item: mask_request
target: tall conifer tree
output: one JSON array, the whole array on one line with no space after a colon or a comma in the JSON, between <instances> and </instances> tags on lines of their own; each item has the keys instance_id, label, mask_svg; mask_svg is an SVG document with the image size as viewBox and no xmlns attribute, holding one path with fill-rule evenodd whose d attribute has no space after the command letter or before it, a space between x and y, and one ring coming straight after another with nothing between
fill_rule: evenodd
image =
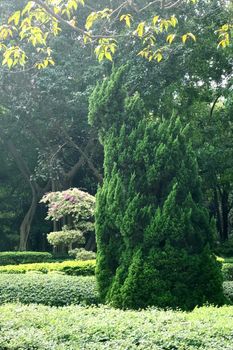
<instances>
[{"instance_id":1,"label":"tall conifer tree","mask_svg":"<svg viewBox=\"0 0 233 350\"><path fill-rule=\"evenodd\" d=\"M187 310L207 302L221 304L223 300L221 275L219 267L210 251L214 232L214 225L210 223L207 210L202 206L202 199L196 159L187 136L188 127L183 127L180 119L174 116L168 121L148 114L139 95L127 96L123 83L124 69L123 67L96 88L91 97L89 119L92 125L98 128L105 155L104 168L104 181L97 194L96 229L98 251L97 266L97 279L102 300L123 308L142 308L152 305L163 307L179 307Z\"/></svg>"}]
</instances>

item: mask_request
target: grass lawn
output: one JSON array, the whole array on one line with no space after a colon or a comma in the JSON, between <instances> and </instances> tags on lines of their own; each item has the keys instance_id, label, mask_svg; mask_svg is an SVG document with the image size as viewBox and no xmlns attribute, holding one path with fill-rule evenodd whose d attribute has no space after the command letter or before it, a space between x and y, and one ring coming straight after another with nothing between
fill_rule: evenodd
<instances>
[{"instance_id":1,"label":"grass lawn","mask_svg":"<svg viewBox=\"0 0 233 350\"><path fill-rule=\"evenodd\" d=\"M220 308L204 307L197 309L190 313L178 311L162 311L154 309L143 311L121 311L104 306L94 307L71 306L59 308L37 305L5 304L0 307L0 350L16 350L43 350L95 350L100 349L125 350L138 349L143 350L147 349L162 350L233 350L233 306L225 306Z\"/></svg>"}]
</instances>

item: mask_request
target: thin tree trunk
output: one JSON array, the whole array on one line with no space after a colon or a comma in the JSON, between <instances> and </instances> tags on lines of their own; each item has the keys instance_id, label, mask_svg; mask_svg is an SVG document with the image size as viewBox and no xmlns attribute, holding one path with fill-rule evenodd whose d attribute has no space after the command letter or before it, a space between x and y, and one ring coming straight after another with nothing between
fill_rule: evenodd
<instances>
[{"instance_id":1,"label":"thin tree trunk","mask_svg":"<svg viewBox=\"0 0 233 350\"><path fill-rule=\"evenodd\" d=\"M95 235L93 232L88 239L85 246L85 250L92 251L96 251L96 242Z\"/></svg>"},{"instance_id":2,"label":"thin tree trunk","mask_svg":"<svg viewBox=\"0 0 233 350\"><path fill-rule=\"evenodd\" d=\"M225 190L223 190L221 198L222 216L222 240L223 242L227 240L228 240L229 223L228 220L229 209L228 206L228 198L229 196L227 191Z\"/></svg>"},{"instance_id":3,"label":"thin tree trunk","mask_svg":"<svg viewBox=\"0 0 233 350\"><path fill-rule=\"evenodd\" d=\"M228 219L229 213L229 194L227 190L223 188L222 190L219 185L218 187L214 189L214 197L216 210L217 224L217 229L218 227L221 242L224 242L228 240L229 236L229 217Z\"/></svg>"},{"instance_id":4,"label":"thin tree trunk","mask_svg":"<svg viewBox=\"0 0 233 350\"><path fill-rule=\"evenodd\" d=\"M222 227L222 221L220 205L219 197L218 192L216 186L214 189L214 194L215 210L217 222L217 228L219 233L219 237L221 241L222 239L222 234L223 236Z\"/></svg>"},{"instance_id":5,"label":"thin tree trunk","mask_svg":"<svg viewBox=\"0 0 233 350\"><path fill-rule=\"evenodd\" d=\"M21 251L25 251L27 250L28 240L31 228L32 221L33 221L38 203L38 197L35 190L34 190L32 195L32 199L30 207L27 212L20 226L20 239L19 250Z\"/></svg>"}]
</instances>

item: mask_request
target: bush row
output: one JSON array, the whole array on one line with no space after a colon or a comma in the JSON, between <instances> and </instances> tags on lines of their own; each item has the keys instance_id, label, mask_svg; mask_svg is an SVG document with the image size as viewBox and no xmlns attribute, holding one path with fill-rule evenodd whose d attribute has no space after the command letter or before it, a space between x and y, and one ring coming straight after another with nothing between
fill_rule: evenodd
<instances>
[{"instance_id":1,"label":"bush row","mask_svg":"<svg viewBox=\"0 0 233 350\"><path fill-rule=\"evenodd\" d=\"M0 305L0 348L6 350L22 349L27 350L60 350L105 350L109 349L120 350L126 349L135 350L233 350L233 339L232 335L233 323L233 307L225 306L221 308L208 307L198 308L189 313L177 311L166 311L151 309L144 311L125 311L113 309L105 306L93 307L70 306L62 308L53 308L40 305L33 305L25 306L17 304Z\"/></svg>"},{"instance_id":2,"label":"bush row","mask_svg":"<svg viewBox=\"0 0 233 350\"><path fill-rule=\"evenodd\" d=\"M24 252L0 252L0 264L1 266L6 265L16 265L26 263L49 262L53 258L52 254L51 254L47 252L34 252L26 251Z\"/></svg>"},{"instance_id":3,"label":"bush row","mask_svg":"<svg viewBox=\"0 0 233 350\"><path fill-rule=\"evenodd\" d=\"M37 271L43 273L47 273L53 271L57 271L62 272L67 275L75 276L79 276L81 275L86 276L95 274L95 260L90 260L88 261L66 261L59 263L60 262L50 263L40 263L26 264L16 265L0 266L0 274L4 273L11 274L22 274L31 271Z\"/></svg>"},{"instance_id":4,"label":"bush row","mask_svg":"<svg viewBox=\"0 0 233 350\"><path fill-rule=\"evenodd\" d=\"M72 260L73 261L54 262L25 264L17 265L12 265L0 266L0 273L9 273L18 274L25 273L29 271L38 271L43 273L47 273L51 271L59 271L64 273L64 274L76 276L82 275L86 276L95 274L95 260L80 261L76 261ZM222 268L223 275L225 281L233 281L233 263L227 263L223 263Z\"/></svg>"},{"instance_id":5,"label":"bush row","mask_svg":"<svg viewBox=\"0 0 233 350\"><path fill-rule=\"evenodd\" d=\"M0 274L0 304L12 302L20 302L24 304L34 303L55 306L60 306L83 303L88 304L97 303L99 298L97 291L95 277L93 276L66 276L57 272L46 274L48 275L41 274L37 272L31 272L23 275L15 274ZM233 304L233 281L226 281L224 284L224 293L229 304Z\"/></svg>"},{"instance_id":6,"label":"bush row","mask_svg":"<svg viewBox=\"0 0 233 350\"><path fill-rule=\"evenodd\" d=\"M0 266L0 273L7 273L20 274L25 273L29 271L38 271L43 273L47 273L51 271L59 271L65 274L75 276L84 275L82 276L95 275L95 260L80 261L76 261L72 260L73 261L54 262L25 264L17 265L12 265ZM223 276L225 281L233 281L233 263L227 262L222 264L222 268Z\"/></svg>"},{"instance_id":7,"label":"bush row","mask_svg":"<svg viewBox=\"0 0 233 350\"><path fill-rule=\"evenodd\" d=\"M75 304L95 304L98 300L98 294L96 288L95 277L71 277L53 273L47 275L32 273L24 275L12 275L4 274L0 275L0 304L12 302L20 302L24 304L28 304L33 303L54 306L61 306Z\"/></svg>"}]
</instances>

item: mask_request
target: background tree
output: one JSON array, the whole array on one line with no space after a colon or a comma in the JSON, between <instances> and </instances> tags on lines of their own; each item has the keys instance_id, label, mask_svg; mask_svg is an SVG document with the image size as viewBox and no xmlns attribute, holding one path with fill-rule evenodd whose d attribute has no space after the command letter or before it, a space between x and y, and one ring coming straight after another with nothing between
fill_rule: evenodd
<instances>
[{"instance_id":1,"label":"background tree","mask_svg":"<svg viewBox=\"0 0 233 350\"><path fill-rule=\"evenodd\" d=\"M1 154L7 154L6 166L10 166L10 162L15 163L17 176L21 179L19 189L21 200L21 210L25 215L20 214L21 223L17 221L18 233L20 230L20 249L25 250L28 246L39 247L44 232L52 230L48 225L40 225L45 215L44 210L38 203L45 192L49 190L59 190L66 189L73 185L77 185L95 193L97 184L102 178L101 170L102 158L102 152L99 146L95 132L89 126L87 122L88 96L98 76L103 76L104 67L96 67L96 63L89 52L84 52L78 45L73 45L73 39L70 34L64 31L62 36L53 41L52 48L56 51L57 65L38 74L36 69L20 72L16 71L12 73L4 69L0 71L2 92L0 102L3 107L1 122ZM21 194L22 183L26 195ZM80 64L81 60L85 64L86 70ZM13 3L11 9L18 4ZM65 55L61 52L65 48Z\"/></svg>"},{"instance_id":2,"label":"background tree","mask_svg":"<svg viewBox=\"0 0 233 350\"><path fill-rule=\"evenodd\" d=\"M13 235L7 233L7 242L1 243L1 247L17 247L17 236L21 226L21 235L23 244L34 249L47 249L44 233L51 231L51 227L43 221L45 214L43 206L36 204L45 190L62 190L74 186L85 188L92 194L96 193L97 183L102 181L102 149L98 142L95 128L90 128L87 122L88 98L97 80L110 76L112 62L97 63L93 46L83 44L79 34L68 25L63 23L61 35L48 39L56 65L38 72L33 66L38 57L30 43L26 40L23 44L31 63L20 72L17 66L10 71L4 66L0 69L1 79L1 90L0 103L2 107L0 157L4 159L2 163L1 184L4 188L1 203L1 209L5 216L12 205L16 210L15 215L2 220L1 233L14 231ZM232 210L230 196L233 180L228 176L227 184L225 173L231 173L231 152L230 129L231 117L230 106L231 96L227 93L231 89L232 73L231 59L233 46L228 46L225 50L217 49L215 29L220 27L229 20L231 8L223 6L222 2L214 0L210 2L199 1L197 5L179 6L163 10L159 1L151 5L144 11L137 13L130 30L134 30L138 23L153 17L154 11L161 17L174 14L179 20L179 25L175 27L176 37L160 64L153 60L149 62L136 54L142 49L141 39L135 35L131 40L126 39L130 36L126 24L126 18L113 24L112 30L123 35L118 37L118 45L113 64L118 67L129 61L129 69L125 82L129 96L139 91L147 109L152 113L167 119L174 113L180 116L183 122L193 124L193 145L197 154L206 206L217 219L218 223L219 237L222 237L221 226L223 222L221 204L222 183L227 194L227 211ZM84 21L90 12L89 5L99 11L104 8L122 4L122 1L112 3L103 0L97 4L86 2L86 7L79 7L79 23L85 25ZM26 3L22 1L12 2L2 1L1 6L1 22L6 23L10 15ZM197 41L188 38L184 47L180 40L184 32L196 33ZM97 33L103 21L99 18L93 25L92 31ZM158 47L164 46L164 34L157 38ZM225 99L224 107L219 110L219 103ZM214 191L217 187L218 201L214 199ZM210 164L217 176L213 179ZM111 23L106 18L106 30ZM136 5L143 6L147 4L140 1ZM22 163L27 170L22 172ZM228 236L231 228L228 222ZM54 224L54 230L61 229ZM210 118L212 107L214 112ZM123 8L118 17L123 14ZM30 210L31 205L36 210Z\"/></svg>"},{"instance_id":3,"label":"background tree","mask_svg":"<svg viewBox=\"0 0 233 350\"><path fill-rule=\"evenodd\" d=\"M47 45L48 39L52 36L57 36L61 30L61 26L65 26L72 30L85 44L91 41L95 46L95 52L99 60L107 59L111 61L117 47L119 37L124 38L128 43L128 38L135 38L141 41L141 48L138 54L150 61L154 59L160 62L165 55L170 51L170 45L177 40L184 43L190 39L196 41L195 35L191 32L183 32L181 36L177 35L176 28L180 18L174 15L173 11L181 7L188 9L191 5L195 7L195 17L202 15L199 7L209 2L205 0L171 0L140 1L134 0L103 1L97 4L92 1L78 0L55 1L47 0L27 1L19 7L0 28L0 35L4 42L0 43L3 54L3 64L11 68L18 64L23 66L29 59L23 44L27 42L38 48L39 55L37 62L30 56L29 61L39 68L45 68L50 64L54 64L50 49ZM219 34L219 46L226 47L230 45L230 36L232 29L232 21L230 16L228 21L223 23L220 28L215 28ZM221 2L222 7L227 8L232 6L226 1ZM162 38L163 44L158 46L158 39Z\"/></svg>"}]
</instances>

